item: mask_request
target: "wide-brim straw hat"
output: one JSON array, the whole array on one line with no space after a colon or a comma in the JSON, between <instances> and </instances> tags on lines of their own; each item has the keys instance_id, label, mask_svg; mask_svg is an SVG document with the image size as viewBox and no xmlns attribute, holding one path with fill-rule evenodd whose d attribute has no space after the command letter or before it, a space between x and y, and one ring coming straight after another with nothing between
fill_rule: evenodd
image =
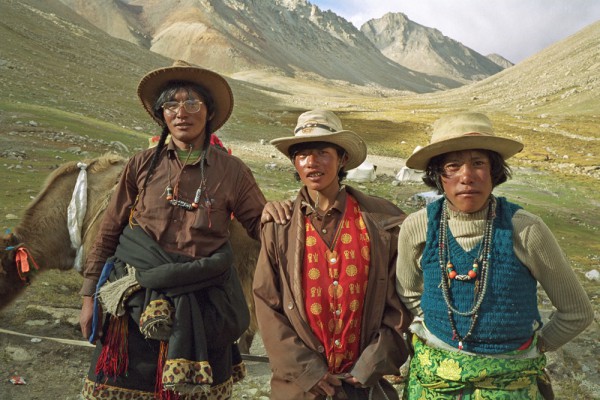
<instances>
[{"instance_id":1,"label":"wide-brim straw hat","mask_svg":"<svg viewBox=\"0 0 600 400\"><path fill-rule=\"evenodd\" d=\"M229 118L233 109L233 93L227 81L220 75L212 71L194 66L182 60L176 60L172 66L154 70L146 74L141 80L138 86L137 94L146 110L159 125L163 125L162 121L154 115L153 107L160 94L170 82L177 81L183 81L192 83L203 87L212 96L214 104L213 114L211 120L211 125L213 132L217 131Z\"/></svg>"},{"instance_id":2,"label":"wide-brim straw hat","mask_svg":"<svg viewBox=\"0 0 600 400\"><path fill-rule=\"evenodd\" d=\"M343 130L340 119L333 112L325 110L313 110L301 114L298 118L293 137L287 137L277 138L270 141L277 149L291 159L289 152L290 147L296 144L308 142L323 142L335 144L344 149L348 157L344 170L348 170L356 168L366 159L367 153L367 149L366 145L360 136L353 131Z\"/></svg>"},{"instance_id":3,"label":"wide-brim straw hat","mask_svg":"<svg viewBox=\"0 0 600 400\"><path fill-rule=\"evenodd\" d=\"M406 160L406 166L413 169L425 170L433 157L443 154L458 151L483 149L497 152L506 160L522 150L524 145L520 142L515 140L496 136L491 122L485 114L471 112L465 112L442 117L433 124L433 130L430 144L414 151L412 155Z\"/></svg>"}]
</instances>

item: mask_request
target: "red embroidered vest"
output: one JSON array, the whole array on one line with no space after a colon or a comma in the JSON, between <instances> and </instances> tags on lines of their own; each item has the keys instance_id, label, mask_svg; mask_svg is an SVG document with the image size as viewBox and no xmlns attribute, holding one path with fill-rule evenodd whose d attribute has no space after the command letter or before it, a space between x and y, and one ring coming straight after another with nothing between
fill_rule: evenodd
<instances>
[{"instance_id":1,"label":"red embroidered vest","mask_svg":"<svg viewBox=\"0 0 600 400\"><path fill-rule=\"evenodd\" d=\"M325 348L330 373L335 374L348 372L358 357L360 348L360 336L365 296L368 280L370 253L370 242L368 233L360 212L358 202L348 194L344 215L337 229L331 248L327 246L312 224L309 218L305 216L306 236L303 275L303 286L306 312L310 326Z\"/></svg>"}]
</instances>

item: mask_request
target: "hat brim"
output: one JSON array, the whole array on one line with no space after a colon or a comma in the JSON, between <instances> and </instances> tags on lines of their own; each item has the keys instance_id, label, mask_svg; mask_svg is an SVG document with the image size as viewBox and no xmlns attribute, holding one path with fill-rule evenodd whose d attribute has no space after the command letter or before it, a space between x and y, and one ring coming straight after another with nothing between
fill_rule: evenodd
<instances>
[{"instance_id":1,"label":"hat brim","mask_svg":"<svg viewBox=\"0 0 600 400\"><path fill-rule=\"evenodd\" d=\"M214 102L214 113L211 120L212 133L220 129L229 118L233 110L233 93L227 81L220 75L212 71L200 68L188 66L172 66L151 71L142 78L139 84L137 93L145 109L156 122L162 126L163 122L153 114L153 107L160 94L170 81L186 81L196 84L205 88L212 97Z\"/></svg>"},{"instance_id":2,"label":"hat brim","mask_svg":"<svg viewBox=\"0 0 600 400\"><path fill-rule=\"evenodd\" d=\"M511 139L493 136L472 135L474 136L465 136L444 140L431 144L420 149L413 153L406 161L406 166L413 169L420 170L425 170L431 158L443 154L457 151L481 149L494 151L500 154L506 160L521 151L524 145L520 142Z\"/></svg>"},{"instance_id":3,"label":"hat brim","mask_svg":"<svg viewBox=\"0 0 600 400\"><path fill-rule=\"evenodd\" d=\"M366 158L367 154L367 150L366 145L360 136L352 131L344 130L325 134L320 133L314 134L304 134L299 136L276 138L269 142L290 159L289 148L296 144L310 142L325 142L334 144L344 149L348 155L348 159L343 170L347 171L355 168L362 164Z\"/></svg>"}]
</instances>

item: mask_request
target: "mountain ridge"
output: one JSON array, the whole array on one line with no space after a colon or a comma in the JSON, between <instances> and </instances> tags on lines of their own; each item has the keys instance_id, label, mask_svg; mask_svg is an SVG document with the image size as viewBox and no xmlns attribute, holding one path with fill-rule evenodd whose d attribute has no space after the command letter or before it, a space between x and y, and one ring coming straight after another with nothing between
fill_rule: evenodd
<instances>
[{"instance_id":1,"label":"mountain ridge","mask_svg":"<svg viewBox=\"0 0 600 400\"><path fill-rule=\"evenodd\" d=\"M383 17L368 21L361 26L361 30L381 51L384 55L401 65L413 70L431 75L443 77L456 81L455 87L468 83L484 79L501 71L503 67L455 40L443 35L439 30L421 25L412 21L404 13L386 13Z\"/></svg>"},{"instance_id":2,"label":"mountain ridge","mask_svg":"<svg viewBox=\"0 0 600 400\"><path fill-rule=\"evenodd\" d=\"M227 76L235 94L236 108L223 133L239 140L258 137L268 139L281 135L280 126L291 124L296 111L319 107L331 109L343 114L349 128L364 132L370 149L383 155L399 154L408 156L413 148L426 140L426 128L439 113L465 109L482 111L511 122L499 125L508 132L518 122L516 135L529 142L528 148L546 157L534 139L542 134L549 141L551 136L585 138L559 144L561 150L552 151L587 166L597 165L598 143L594 119L600 114L598 72L600 25L595 24L516 65L482 81L454 89L421 94L370 87L355 86L342 81L330 80L304 73L289 77L257 71L248 71ZM141 108L135 94L136 83L149 70L170 65L173 60L126 41L109 36L57 0L4 1L3 17L0 21L0 87L4 95L0 105L6 109L29 108L29 104L93 118L113 125L119 130L154 132L156 127Z\"/></svg>"},{"instance_id":3,"label":"mountain ridge","mask_svg":"<svg viewBox=\"0 0 600 400\"><path fill-rule=\"evenodd\" d=\"M114 0L107 7L105 0L61 0L66 4L101 29L114 36L133 42L170 58L182 58L193 63L215 69L222 73L233 75L253 71L293 78L304 75L323 80L345 81L352 85L421 93L453 88L498 72L502 68L472 50L462 47L469 58L458 62L477 72L456 73L457 67L450 67L448 63L436 70L418 70L412 65L404 65L380 50L371 39L349 22L331 11L325 11L305 0L242 1L238 0L169 0L160 1ZM435 31L427 27L429 35ZM423 53L415 57L422 59ZM436 65L444 65L439 60ZM452 39L443 37L446 42Z\"/></svg>"}]
</instances>

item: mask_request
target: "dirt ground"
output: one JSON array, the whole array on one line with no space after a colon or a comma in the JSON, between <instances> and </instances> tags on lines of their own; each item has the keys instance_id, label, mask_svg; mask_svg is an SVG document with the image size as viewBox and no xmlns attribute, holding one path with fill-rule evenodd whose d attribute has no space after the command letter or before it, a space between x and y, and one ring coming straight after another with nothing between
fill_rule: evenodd
<instances>
[{"instance_id":1,"label":"dirt ground","mask_svg":"<svg viewBox=\"0 0 600 400\"><path fill-rule=\"evenodd\" d=\"M79 297L72 288L80 279L76 272L47 271L40 275L23 293L15 302L0 312L0 400L77 400L82 386L82 381L88 370L93 349L91 345L82 340L78 325ZM261 400L268 399L269 389L270 369L268 363L260 361L245 361L249 373L245 379L234 386L234 399ZM50 295L50 302L42 305L39 301L39 292L54 291L49 283L62 279L65 284ZM255 356L265 356L265 351L259 334L254 340L250 353ZM16 384L20 380L25 384Z\"/></svg>"},{"instance_id":2,"label":"dirt ground","mask_svg":"<svg viewBox=\"0 0 600 400\"><path fill-rule=\"evenodd\" d=\"M20 298L0 313L0 400L42 400L55 399L74 400L79 398L83 378L89 368L93 347L82 339L78 324L79 297L71 291L72 284L81 279L75 272L48 271L41 275L31 286L26 289ZM259 399L262 394L268 393L269 368L267 363L249 361L247 365L250 377L244 383L244 387L237 385L235 398ZM53 296L61 306L38 304L38 297L35 292L52 290L48 284L61 277L66 283ZM252 352L258 355L263 353L260 338L255 341ZM19 378L26 384L14 384Z\"/></svg>"},{"instance_id":3,"label":"dirt ground","mask_svg":"<svg viewBox=\"0 0 600 400\"><path fill-rule=\"evenodd\" d=\"M79 275L74 272L47 271L40 275L15 302L0 312L0 400L78 400L82 382L90 363L92 347L81 339L78 323L79 297L73 289L79 282ZM556 352L548 353L548 369L553 380L557 399L600 399L600 356L598 340L599 334L598 324L594 323L585 332ZM266 362L246 361L248 376L234 387L234 399L263 400L268 399L270 370ZM256 337L250 353L254 355L265 355L260 337ZM41 291L50 292L49 300L40 304L39 295ZM64 281L64 285L55 287L48 282ZM541 305L548 304L542 294ZM26 384L16 384L16 380L23 380ZM544 310L544 317L548 316L549 310ZM397 386L400 393L402 386Z\"/></svg>"}]
</instances>

